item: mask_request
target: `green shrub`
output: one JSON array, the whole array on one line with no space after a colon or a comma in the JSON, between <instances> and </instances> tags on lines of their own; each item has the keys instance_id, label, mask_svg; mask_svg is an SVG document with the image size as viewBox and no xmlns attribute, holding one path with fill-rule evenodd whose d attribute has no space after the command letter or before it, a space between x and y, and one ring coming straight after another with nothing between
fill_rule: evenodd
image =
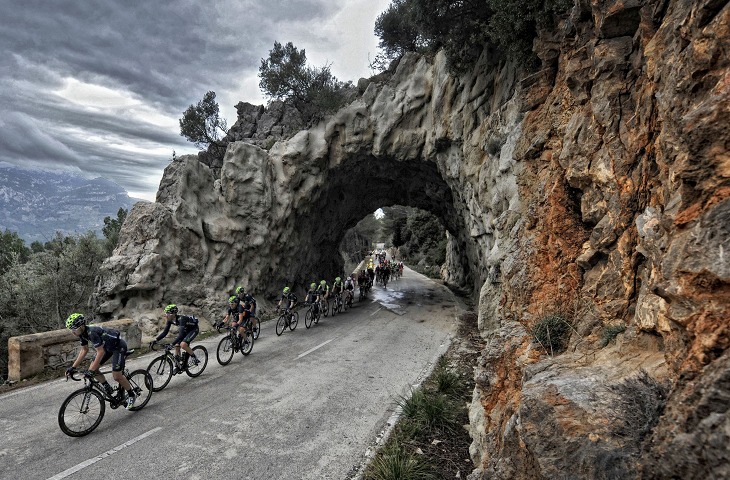
<instances>
[{"instance_id":1,"label":"green shrub","mask_svg":"<svg viewBox=\"0 0 730 480\"><path fill-rule=\"evenodd\" d=\"M431 472L430 466L424 458L407 450L406 446L398 442L394 442L383 449L375 459L370 464L366 470L364 476L366 480L429 480L437 478Z\"/></svg>"},{"instance_id":2,"label":"green shrub","mask_svg":"<svg viewBox=\"0 0 730 480\"><path fill-rule=\"evenodd\" d=\"M533 327L532 334L535 342L539 343L551 356L566 350L571 331L571 325L562 315L554 314L543 318Z\"/></svg>"}]
</instances>

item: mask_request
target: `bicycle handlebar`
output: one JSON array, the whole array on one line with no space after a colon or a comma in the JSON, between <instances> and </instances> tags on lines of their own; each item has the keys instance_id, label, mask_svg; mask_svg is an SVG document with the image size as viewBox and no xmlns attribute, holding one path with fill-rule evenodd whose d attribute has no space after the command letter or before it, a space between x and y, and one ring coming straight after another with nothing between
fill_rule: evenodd
<instances>
[{"instance_id":1,"label":"bicycle handlebar","mask_svg":"<svg viewBox=\"0 0 730 480\"><path fill-rule=\"evenodd\" d=\"M150 342L150 349L154 351L158 351L160 349L155 347L161 347L168 351L175 347L175 345L170 343L163 344L159 344L155 342Z\"/></svg>"}]
</instances>

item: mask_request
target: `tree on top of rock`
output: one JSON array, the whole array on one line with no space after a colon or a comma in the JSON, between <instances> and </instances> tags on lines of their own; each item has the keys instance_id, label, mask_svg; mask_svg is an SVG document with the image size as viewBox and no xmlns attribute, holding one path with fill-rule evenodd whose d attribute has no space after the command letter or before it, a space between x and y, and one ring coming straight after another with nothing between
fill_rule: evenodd
<instances>
[{"instance_id":1,"label":"tree on top of rock","mask_svg":"<svg viewBox=\"0 0 730 480\"><path fill-rule=\"evenodd\" d=\"M350 82L346 83L341 82L332 75L329 64L319 68L307 66L305 49L299 50L290 42L285 45L275 41L274 47L269 53L269 57L261 60L259 71L260 82L259 86L266 96L272 99L278 99L291 104L299 111L307 122L320 119L326 114L334 112L348 100L348 91L352 86Z\"/></svg>"},{"instance_id":2,"label":"tree on top of rock","mask_svg":"<svg viewBox=\"0 0 730 480\"><path fill-rule=\"evenodd\" d=\"M220 117L219 110L219 106L215 99L216 95L214 91L209 91L204 95L203 99L195 105L190 105L185 111L182 118L179 120L180 130L180 134L200 148L207 148L211 146L222 146L220 139L227 134L227 125L225 120Z\"/></svg>"}]
</instances>

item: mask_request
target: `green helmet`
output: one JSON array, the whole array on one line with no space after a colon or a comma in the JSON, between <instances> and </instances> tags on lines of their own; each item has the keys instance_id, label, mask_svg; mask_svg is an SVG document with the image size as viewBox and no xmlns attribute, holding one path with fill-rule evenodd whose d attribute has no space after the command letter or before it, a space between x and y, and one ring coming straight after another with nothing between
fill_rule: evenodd
<instances>
[{"instance_id":1,"label":"green helmet","mask_svg":"<svg viewBox=\"0 0 730 480\"><path fill-rule=\"evenodd\" d=\"M178 307L175 305L177 304L170 304L165 307L164 312L164 313L168 314L167 313L177 314L178 312Z\"/></svg>"},{"instance_id":2,"label":"green helmet","mask_svg":"<svg viewBox=\"0 0 730 480\"><path fill-rule=\"evenodd\" d=\"M77 313L72 313L66 320L66 328L70 329L74 329L86 324L85 323L85 318L83 314Z\"/></svg>"},{"instance_id":3,"label":"green helmet","mask_svg":"<svg viewBox=\"0 0 730 480\"><path fill-rule=\"evenodd\" d=\"M320 285L325 286L326 284L326 280L321 280L320 283Z\"/></svg>"},{"instance_id":4,"label":"green helmet","mask_svg":"<svg viewBox=\"0 0 730 480\"><path fill-rule=\"evenodd\" d=\"M234 304L237 303L237 296L233 295L229 297L228 301L230 304Z\"/></svg>"},{"instance_id":5,"label":"green helmet","mask_svg":"<svg viewBox=\"0 0 730 480\"><path fill-rule=\"evenodd\" d=\"M312 282L310 285L310 289L315 289L316 287L316 283Z\"/></svg>"},{"instance_id":6,"label":"green helmet","mask_svg":"<svg viewBox=\"0 0 730 480\"><path fill-rule=\"evenodd\" d=\"M244 287L240 286L238 286L235 291L236 295L237 294L245 293L245 291Z\"/></svg>"},{"instance_id":7,"label":"green helmet","mask_svg":"<svg viewBox=\"0 0 730 480\"><path fill-rule=\"evenodd\" d=\"M340 278L339 276L335 278L335 283L340 283L341 281L341 276Z\"/></svg>"},{"instance_id":8,"label":"green helmet","mask_svg":"<svg viewBox=\"0 0 730 480\"><path fill-rule=\"evenodd\" d=\"M285 288L284 286L283 292L284 294L288 294L290 291L290 289L287 285Z\"/></svg>"}]
</instances>

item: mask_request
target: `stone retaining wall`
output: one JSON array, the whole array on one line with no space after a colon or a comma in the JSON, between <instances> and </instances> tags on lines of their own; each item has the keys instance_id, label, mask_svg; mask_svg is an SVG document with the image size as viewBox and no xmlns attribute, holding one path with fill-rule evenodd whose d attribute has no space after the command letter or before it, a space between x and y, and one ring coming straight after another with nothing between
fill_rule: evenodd
<instances>
[{"instance_id":1,"label":"stone retaining wall","mask_svg":"<svg viewBox=\"0 0 730 480\"><path fill-rule=\"evenodd\" d=\"M78 354L80 347L79 340L69 330L65 329L8 338L8 380L13 381L18 381L32 376L42 372L46 369L60 368L71 364ZM141 331L134 320L128 319L121 319L105 322L103 325L120 331L123 339L127 342L129 348L139 348L141 344ZM90 346L89 358L93 358L95 350Z\"/></svg>"}]
</instances>

